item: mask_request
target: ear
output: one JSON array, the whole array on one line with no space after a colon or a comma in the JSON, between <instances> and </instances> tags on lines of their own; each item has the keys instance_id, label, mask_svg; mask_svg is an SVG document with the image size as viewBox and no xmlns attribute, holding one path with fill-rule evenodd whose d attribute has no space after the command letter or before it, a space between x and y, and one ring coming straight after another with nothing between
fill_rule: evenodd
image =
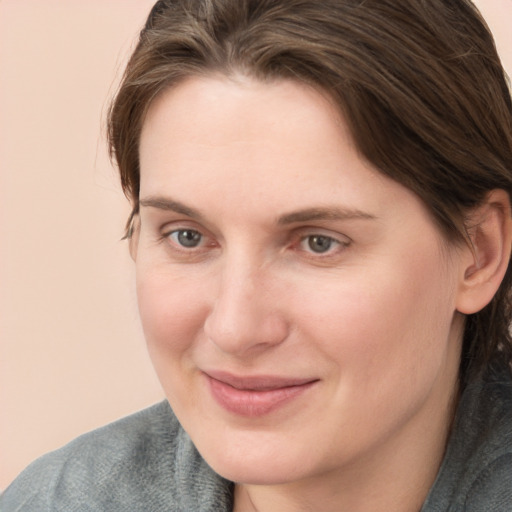
<instances>
[{"instance_id":1,"label":"ear","mask_svg":"<svg viewBox=\"0 0 512 512\"><path fill-rule=\"evenodd\" d=\"M135 262L137 256L138 246L140 235L140 219L138 215L134 215L129 226L127 235L129 246L129 252L131 257Z\"/></svg>"},{"instance_id":2,"label":"ear","mask_svg":"<svg viewBox=\"0 0 512 512\"><path fill-rule=\"evenodd\" d=\"M508 194L503 190L493 190L486 197L483 203L472 211L466 220L468 239L468 245L464 248L463 267L461 271L461 279L457 297L457 310L464 314L472 314L478 312L490 302L497 291L507 270L511 254L512 232L512 225L510 201Z\"/></svg>"}]
</instances>

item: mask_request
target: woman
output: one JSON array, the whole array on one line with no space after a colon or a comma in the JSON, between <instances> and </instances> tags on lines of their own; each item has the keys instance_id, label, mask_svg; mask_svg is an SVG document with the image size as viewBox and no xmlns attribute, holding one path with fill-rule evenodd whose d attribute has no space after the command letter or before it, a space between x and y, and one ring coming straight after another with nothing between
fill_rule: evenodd
<instances>
[{"instance_id":1,"label":"woman","mask_svg":"<svg viewBox=\"0 0 512 512\"><path fill-rule=\"evenodd\" d=\"M110 142L133 213L126 231L136 268L139 307L149 351L168 401L81 438L30 466L3 495L2 510L194 510L507 511L512 508L512 342L509 335L512 165L512 107L507 83L488 30L469 0L366 0L177 0L157 2L149 17L110 112Z\"/></svg>"}]
</instances>

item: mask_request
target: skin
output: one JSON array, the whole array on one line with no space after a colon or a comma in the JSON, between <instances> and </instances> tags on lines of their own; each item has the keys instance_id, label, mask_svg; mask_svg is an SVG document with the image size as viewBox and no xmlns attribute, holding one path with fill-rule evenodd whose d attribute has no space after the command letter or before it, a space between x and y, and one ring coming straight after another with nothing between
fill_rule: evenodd
<instances>
[{"instance_id":1,"label":"skin","mask_svg":"<svg viewBox=\"0 0 512 512\"><path fill-rule=\"evenodd\" d=\"M143 127L140 146L141 184L140 225L133 243L140 313L151 358L170 404L206 461L221 475L236 482L235 510L347 510L358 512L370 510L419 511L440 466L456 402L463 316L457 310L471 254L467 247L454 247L444 240L422 203L412 192L379 173L359 155L340 116L325 94L291 81L261 83L246 77L190 78L159 96L151 105ZM267 414L248 417L227 411L213 397L204 372L219 370L238 376L273 375L314 380L314 384L296 398Z\"/></svg>"}]
</instances>

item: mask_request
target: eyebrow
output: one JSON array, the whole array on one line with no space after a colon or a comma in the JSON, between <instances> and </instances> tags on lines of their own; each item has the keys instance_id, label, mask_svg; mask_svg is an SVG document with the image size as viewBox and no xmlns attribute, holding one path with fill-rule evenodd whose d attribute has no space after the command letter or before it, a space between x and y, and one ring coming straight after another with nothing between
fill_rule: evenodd
<instances>
[{"instance_id":1,"label":"eyebrow","mask_svg":"<svg viewBox=\"0 0 512 512\"><path fill-rule=\"evenodd\" d=\"M374 215L354 208L328 207L314 207L284 214L277 218L277 225L285 225L302 222L307 222L321 220L359 220L374 220L378 218ZM178 213L197 220L203 220L204 216L200 211L170 198L155 196L151 196L140 200L139 204L144 207L150 207L173 212Z\"/></svg>"},{"instance_id":2,"label":"eyebrow","mask_svg":"<svg viewBox=\"0 0 512 512\"><path fill-rule=\"evenodd\" d=\"M378 218L374 215L357 209L348 208L330 207L321 207L319 208L311 208L285 214L279 217L277 221L278 225L285 225L300 222L305 222L321 220L350 220L354 219L369 220L374 220Z\"/></svg>"},{"instance_id":3,"label":"eyebrow","mask_svg":"<svg viewBox=\"0 0 512 512\"><path fill-rule=\"evenodd\" d=\"M147 198L141 199L139 202L140 206L146 207L150 207L168 211L172 211L189 217L194 219L201 220L203 219L203 215L197 210L172 199L163 197L154 197L152 196Z\"/></svg>"}]
</instances>

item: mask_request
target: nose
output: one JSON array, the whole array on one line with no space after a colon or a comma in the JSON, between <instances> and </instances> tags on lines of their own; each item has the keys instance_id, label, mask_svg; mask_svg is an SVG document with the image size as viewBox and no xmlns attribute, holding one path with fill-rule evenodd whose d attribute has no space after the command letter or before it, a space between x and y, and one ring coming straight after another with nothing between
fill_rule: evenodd
<instances>
[{"instance_id":1,"label":"nose","mask_svg":"<svg viewBox=\"0 0 512 512\"><path fill-rule=\"evenodd\" d=\"M245 357L266 350L283 342L288 336L288 323L278 303L272 278L263 271L242 270L234 265L229 269L223 272L212 306L204 324L205 333L209 340L217 346L222 352L232 355Z\"/></svg>"}]
</instances>

